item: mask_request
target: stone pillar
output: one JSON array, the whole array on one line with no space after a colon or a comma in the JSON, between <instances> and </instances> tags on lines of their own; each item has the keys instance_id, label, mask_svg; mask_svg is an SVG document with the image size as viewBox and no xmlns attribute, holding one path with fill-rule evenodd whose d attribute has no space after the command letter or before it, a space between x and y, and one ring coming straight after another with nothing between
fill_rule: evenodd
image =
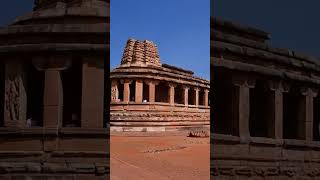
<instances>
[{"instance_id":1,"label":"stone pillar","mask_svg":"<svg viewBox=\"0 0 320 180\"><path fill-rule=\"evenodd\" d=\"M200 88L196 87L194 88L195 92L195 104L197 108L199 105L199 94Z\"/></svg>"},{"instance_id":2,"label":"stone pillar","mask_svg":"<svg viewBox=\"0 0 320 180\"><path fill-rule=\"evenodd\" d=\"M104 92L104 68L99 65L97 61L99 59L92 59L96 61L90 59L86 59L83 64L82 73L82 95L81 118L81 126L84 128L103 128ZM118 98L116 95L116 101Z\"/></svg>"},{"instance_id":3,"label":"stone pillar","mask_svg":"<svg viewBox=\"0 0 320 180\"><path fill-rule=\"evenodd\" d=\"M149 102L154 103L155 101L155 86L159 84L159 81L151 80L147 80L145 81L147 85L148 83L149 89Z\"/></svg>"},{"instance_id":4,"label":"stone pillar","mask_svg":"<svg viewBox=\"0 0 320 180\"><path fill-rule=\"evenodd\" d=\"M112 80L111 85L111 102L117 102L118 100L119 93L118 90L118 82L116 80Z\"/></svg>"},{"instance_id":5,"label":"stone pillar","mask_svg":"<svg viewBox=\"0 0 320 180\"><path fill-rule=\"evenodd\" d=\"M209 104L208 105L209 96L208 98L209 94L209 90L207 89L204 90L205 93L203 99L204 97L204 104L207 108Z\"/></svg>"},{"instance_id":6,"label":"stone pillar","mask_svg":"<svg viewBox=\"0 0 320 180\"><path fill-rule=\"evenodd\" d=\"M135 102L140 103L142 103L143 97L143 81L141 80L136 80L135 93Z\"/></svg>"},{"instance_id":7,"label":"stone pillar","mask_svg":"<svg viewBox=\"0 0 320 180\"><path fill-rule=\"evenodd\" d=\"M183 86L184 92L184 103L187 108L188 105L188 90L191 88L187 86Z\"/></svg>"},{"instance_id":8,"label":"stone pillar","mask_svg":"<svg viewBox=\"0 0 320 180\"><path fill-rule=\"evenodd\" d=\"M174 105L174 97L176 84L170 83L168 83L169 87L169 101L171 105Z\"/></svg>"},{"instance_id":9,"label":"stone pillar","mask_svg":"<svg viewBox=\"0 0 320 180\"><path fill-rule=\"evenodd\" d=\"M271 103L274 105L272 109L269 110L269 115L270 115L268 125L269 132L268 133L270 136L276 139L283 139L283 93L287 93L289 90L288 86L285 86L285 84L281 82L277 81L268 81L268 86L270 91L271 89L271 94L270 99L271 97Z\"/></svg>"},{"instance_id":10,"label":"stone pillar","mask_svg":"<svg viewBox=\"0 0 320 180\"><path fill-rule=\"evenodd\" d=\"M4 111L4 126L7 127L21 128L26 127L27 100L27 97L25 84L25 74L22 63L17 60L10 60L6 62L5 67L5 78Z\"/></svg>"},{"instance_id":11,"label":"stone pillar","mask_svg":"<svg viewBox=\"0 0 320 180\"><path fill-rule=\"evenodd\" d=\"M33 65L39 70L44 71L45 76L43 100L43 128L58 128L62 127L63 113L63 88L61 75L61 71L69 68L72 63L71 58L72 57L60 55L62 56L52 56L48 57L38 56L34 57L32 60Z\"/></svg>"},{"instance_id":12,"label":"stone pillar","mask_svg":"<svg viewBox=\"0 0 320 180\"><path fill-rule=\"evenodd\" d=\"M44 102L43 107L44 105L43 114L43 126L46 128L58 128L62 126L62 116L63 106L63 92L60 71L55 69L46 69L45 72L44 98Z\"/></svg>"},{"instance_id":13,"label":"stone pillar","mask_svg":"<svg viewBox=\"0 0 320 180\"><path fill-rule=\"evenodd\" d=\"M252 82L244 78L236 78L238 79L233 79L233 83L235 86L235 90L236 94L235 94L234 98L235 104L234 102L235 115L237 122L239 136L242 138L246 138L250 137L249 125L250 107L250 88L254 88L254 82Z\"/></svg>"},{"instance_id":14,"label":"stone pillar","mask_svg":"<svg viewBox=\"0 0 320 180\"><path fill-rule=\"evenodd\" d=\"M132 80L122 80L121 83L124 83L124 99L123 97L124 101L124 102L128 103L130 100L130 86L129 86L132 82Z\"/></svg>"},{"instance_id":15,"label":"stone pillar","mask_svg":"<svg viewBox=\"0 0 320 180\"><path fill-rule=\"evenodd\" d=\"M300 126L298 127L304 127L303 129L299 129L299 133L298 131L300 137L304 137L306 141L312 141L313 139L313 98L317 96L317 92L313 89L309 88L301 88L301 92L303 96L303 97L300 104L299 118L299 122Z\"/></svg>"}]
</instances>

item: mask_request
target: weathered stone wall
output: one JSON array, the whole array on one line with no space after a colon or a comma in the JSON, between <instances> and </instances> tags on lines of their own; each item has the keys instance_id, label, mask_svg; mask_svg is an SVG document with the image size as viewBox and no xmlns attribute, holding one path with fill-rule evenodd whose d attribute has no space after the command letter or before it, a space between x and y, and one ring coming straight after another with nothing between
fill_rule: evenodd
<instances>
[{"instance_id":1,"label":"weathered stone wall","mask_svg":"<svg viewBox=\"0 0 320 180\"><path fill-rule=\"evenodd\" d=\"M74 180L83 179L107 179L109 172L109 131L106 127L103 115L104 111L104 66L109 50L109 0L74 0L66 1L55 0L51 1L36 1L34 11L26 15L17 18L11 25L0 29L0 60L4 70L5 87L4 92L4 124L0 124L0 179L70 179ZM40 123L35 125L30 122L27 116L32 98L39 98L41 102L41 109L38 113ZM66 84L63 79L67 82L73 80L81 85L71 90L79 95L76 102L67 101ZM31 85L30 80L37 81L41 78L31 76L35 75L29 71L27 67L33 67L34 71L41 72L43 82L37 82L39 86L31 87L44 94L28 94ZM63 113L67 103L79 107L76 112L79 118L65 118ZM67 80L62 77L64 73L74 67L78 72L69 74ZM69 121L78 121L71 127L66 127L63 123Z\"/></svg>"},{"instance_id":2,"label":"weathered stone wall","mask_svg":"<svg viewBox=\"0 0 320 180\"><path fill-rule=\"evenodd\" d=\"M319 60L287 49L274 48L267 44L268 33L255 29L216 19L212 19L211 26L211 67L213 83L214 107L211 119L213 119L211 140L212 144L211 165L211 177L217 179L320 179L319 169L320 165L318 161L319 152L319 140L316 136L318 129L317 109L313 109L318 99L317 93L319 89L320 71ZM267 94L268 98L258 104L253 102ZM266 133L257 132L258 127ZM261 113L267 114L267 118L261 116ZM231 106L222 106L226 102ZM229 90L223 92L224 88ZM216 97L227 97L222 99ZM295 109L290 109L294 105ZM228 119L218 119L223 117ZM259 111L258 115L255 111Z\"/></svg>"}]
</instances>

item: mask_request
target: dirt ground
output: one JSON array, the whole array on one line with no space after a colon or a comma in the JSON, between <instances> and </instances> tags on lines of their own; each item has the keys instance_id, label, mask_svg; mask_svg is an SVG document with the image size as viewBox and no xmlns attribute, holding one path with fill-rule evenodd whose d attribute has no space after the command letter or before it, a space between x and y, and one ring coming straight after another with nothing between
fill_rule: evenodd
<instances>
[{"instance_id":1,"label":"dirt ground","mask_svg":"<svg viewBox=\"0 0 320 180\"><path fill-rule=\"evenodd\" d=\"M110 160L111 167L110 171L111 175L111 180L182 180L210 180L210 138L195 138L187 137L187 132L182 133L171 133L167 134L159 133L111 133L110 156Z\"/></svg>"}]
</instances>

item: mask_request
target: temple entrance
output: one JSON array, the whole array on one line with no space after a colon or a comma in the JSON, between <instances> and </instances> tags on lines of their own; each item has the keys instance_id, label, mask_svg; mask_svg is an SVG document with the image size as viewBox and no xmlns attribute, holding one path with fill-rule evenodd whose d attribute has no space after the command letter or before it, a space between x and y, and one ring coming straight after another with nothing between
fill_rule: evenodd
<instances>
[{"instance_id":1,"label":"temple entrance","mask_svg":"<svg viewBox=\"0 0 320 180\"><path fill-rule=\"evenodd\" d=\"M184 104L184 90L181 85L177 85L177 87L175 89L175 93L174 100L175 104Z\"/></svg>"},{"instance_id":2,"label":"temple entrance","mask_svg":"<svg viewBox=\"0 0 320 180\"><path fill-rule=\"evenodd\" d=\"M130 82L129 88L130 90L130 94L129 101L131 102L135 102L135 95L136 91L135 93L136 87L136 82L134 79L131 84Z\"/></svg>"},{"instance_id":3,"label":"temple entrance","mask_svg":"<svg viewBox=\"0 0 320 180\"><path fill-rule=\"evenodd\" d=\"M283 94L283 117L284 115L283 122L283 135L284 139L298 139L303 140L304 138L304 134L305 126L301 115L303 108L300 103L303 101L303 96L298 92L297 88L291 88L289 92Z\"/></svg>"},{"instance_id":4,"label":"temple entrance","mask_svg":"<svg viewBox=\"0 0 320 180\"><path fill-rule=\"evenodd\" d=\"M155 86L155 100L156 102L160 102L169 103L169 86L164 82L160 82L159 84Z\"/></svg>"},{"instance_id":5,"label":"temple entrance","mask_svg":"<svg viewBox=\"0 0 320 180\"><path fill-rule=\"evenodd\" d=\"M188 92L188 104L191 105L195 105L196 104L195 100L196 94L195 90L191 87Z\"/></svg>"},{"instance_id":6,"label":"temple entrance","mask_svg":"<svg viewBox=\"0 0 320 180\"><path fill-rule=\"evenodd\" d=\"M274 118L274 108L273 95L271 91L267 89L266 85L264 81L257 81L255 87L256 88L250 88L250 113L249 124L250 136L255 137L272 137L274 133L272 133L274 128L273 126Z\"/></svg>"},{"instance_id":7,"label":"temple entrance","mask_svg":"<svg viewBox=\"0 0 320 180\"><path fill-rule=\"evenodd\" d=\"M39 127L43 126L43 109L44 89L44 85L45 73L46 72L37 70L33 64L32 63L28 63L27 65L26 63L26 83L27 103L27 126L34 126Z\"/></svg>"},{"instance_id":8,"label":"temple entrance","mask_svg":"<svg viewBox=\"0 0 320 180\"><path fill-rule=\"evenodd\" d=\"M4 104L5 88L5 64L2 60L0 63L0 127L3 127L4 125Z\"/></svg>"},{"instance_id":9,"label":"temple entrance","mask_svg":"<svg viewBox=\"0 0 320 180\"><path fill-rule=\"evenodd\" d=\"M144 81L143 83L143 91L142 89L143 93L143 102L149 102L149 87Z\"/></svg>"},{"instance_id":10,"label":"temple entrance","mask_svg":"<svg viewBox=\"0 0 320 180\"><path fill-rule=\"evenodd\" d=\"M63 126L66 127L80 127L81 125L81 114L82 92L82 63L83 62L78 59L74 60L71 67L61 72L62 81L63 89Z\"/></svg>"}]
</instances>

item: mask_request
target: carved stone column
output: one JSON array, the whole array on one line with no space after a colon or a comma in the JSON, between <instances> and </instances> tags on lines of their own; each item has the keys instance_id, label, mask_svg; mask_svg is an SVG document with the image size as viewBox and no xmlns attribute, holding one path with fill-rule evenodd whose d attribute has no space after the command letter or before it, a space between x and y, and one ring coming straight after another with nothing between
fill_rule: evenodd
<instances>
[{"instance_id":1,"label":"carved stone column","mask_svg":"<svg viewBox=\"0 0 320 180\"><path fill-rule=\"evenodd\" d=\"M85 58L83 62L82 73L82 95L81 118L81 126L85 128L103 128L103 118L104 96L104 69L102 64L98 64L104 62L97 58L88 59L90 58ZM118 99L116 95L116 100Z\"/></svg>"},{"instance_id":2,"label":"carved stone column","mask_svg":"<svg viewBox=\"0 0 320 180\"><path fill-rule=\"evenodd\" d=\"M143 97L143 80L138 79L137 81L136 79L136 84L135 89L136 87L135 92L135 102L140 103L142 103Z\"/></svg>"},{"instance_id":3,"label":"carved stone column","mask_svg":"<svg viewBox=\"0 0 320 180\"><path fill-rule=\"evenodd\" d=\"M233 83L235 86L234 106L236 106L232 108L235 110L234 115L237 121L239 137L246 138L250 137L249 125L250 107L250 88L254 88L254 82L249 80L244 77L240 77L242 78L235 78L233 79Z\"/></svg>"},{"instance_id":4,"label":"carved stone column","mask_svg":"<svg viewBox=\"0 0 320 180\"><path fill-rule=\"evenodd\" d=\"M190 88L191 87L185 86L183 86L184 92L184 103L187 108L188 105L188 92Z\"/></svg>"},{"instance_id":5,"label":"carved stone column","mask_svg":"<svg viewBox=\"0 0 320 180\"><path fill-rule=\"evenodd\" d=\"M267 133L272 137L276 139L283 139L283 93L287 93L289 91L289 87L285 84L279 81L268 81L268 87L270 91L271 89L271 98L270 96L273 106L274 104L273 108L269 109L269 113L268 114L270 115L268 125L269 132Z\"/></svg>"},{"instance_id":6,"label":"carved stone column","mask_svg":"<svg viewBox=\"0 0 320 180\"><path fill-rule=\"evenodd\" d=\"M195 92L195 104L197 108L199 105L199 94L200 88L196 87L194 88Z\"/></svg>"},{"instance_id":7,"label":"carved stone column","mask_svg":"<svg viewBox=\"0 0 320 180\"><path fill-rule=\"evenodd\" d=\"M147 85L148 83L149 89L149 102L154 103L155 101L155 86L159 84L159 81L153 80L147 80L145 81Z\"/></svg>"},{"instance_id":8,"label":"carved stone column","mask_svg":"<svg viewBox=\"0 0 320 180\"><path fill-rule=\"evenodd\" d=\"M168 83L169 87L169 101L171 105L174 105L174 101L175 91L176 84L172 83Z\"/></svg>"},{"instance_id":9,"label":"carved stone column","mask_svg":"<svg viewBox=\"0 0 320 180\"><path fill-rule=\"evenodd\" d=\"M303 129L299 128L298 132L300 137L304 137L306 141L312 141L313 139L313 98L317 96L317 91L313 89L306 87L305 88L301 88L301 92L303 96L302 100L300 104L299 119L299 127L304 127Z\"/></svg>"},{"instance_id":10,"label":"carved stone column","mask_svg":"<svg viewBox=\"0 0 320 180\"><path fill-rule=\"evenodd\" d=\"M66 69L71 66L71 57L65 56L50 56L49 58L40 56L36 57L32 60L34 66L39 70L44 71L45 77L44 87L43 106L43 128L57 128L62 127L63 111L63 88L62 84L61 71Z\"/></svg>"},{"instance_id":11,"label":"carved stone column","mask_svg":"<svg viewBox=\"0 0 320 180\"><path fill-rule=\"evenodd\" d=\"M119 95L118 88L118 82L116 80L112 80L111 85L111 102L117 102L118 98L118 93Z\"/></svg>"},{"instance_id":12,"label":"carved stone column","mask_svg":"<svg viewBox=\"0 0 320 180\"><path fill-rule=\"evenodd\" d=\"M128 103L130 100L130 85L132 82L132 80L125 79L127 80L122 80L121 83L124 83L124 102Z\"/></svg>"},{"instance_id":13,"label":"carved stone column","mask_svg":"<svg viewBox=\"0 0 320 180\"><path fill-rule=\"evenodd\" d=\"M44 102L43 117L44 115L43 123L44 127L49 128L57 128L62 126L62 122L63 100L63 94L62 83L60 73L60 71L55 69L46 69L45 72Z\"/></svg>"},{"instance_id":14,"label":"carved stone column","mask_svg":"<svg viewBox=\"0 0 320 180\"><path fill-rule=\"evenodd\" d=\"M209 90L207 89L204 90L205 93L203 99L204 97L204 101L203 101L205 106L208 107L209 94Z\"/></svg>"},{"instance_id":15,"label":"carved stone column","mask_svg":"<svg viewBox=\"0 0 320 180\"><path fill-rule=\"evenodd\" d=\"M26 126L27 101L27 97L25 83L25 74L22 63L17 60L11 60L6 62L5 67L5 95L4 102L5 100L4 107L4 127L15 127L22 128Z\"/></svg>"}]
</instances>

